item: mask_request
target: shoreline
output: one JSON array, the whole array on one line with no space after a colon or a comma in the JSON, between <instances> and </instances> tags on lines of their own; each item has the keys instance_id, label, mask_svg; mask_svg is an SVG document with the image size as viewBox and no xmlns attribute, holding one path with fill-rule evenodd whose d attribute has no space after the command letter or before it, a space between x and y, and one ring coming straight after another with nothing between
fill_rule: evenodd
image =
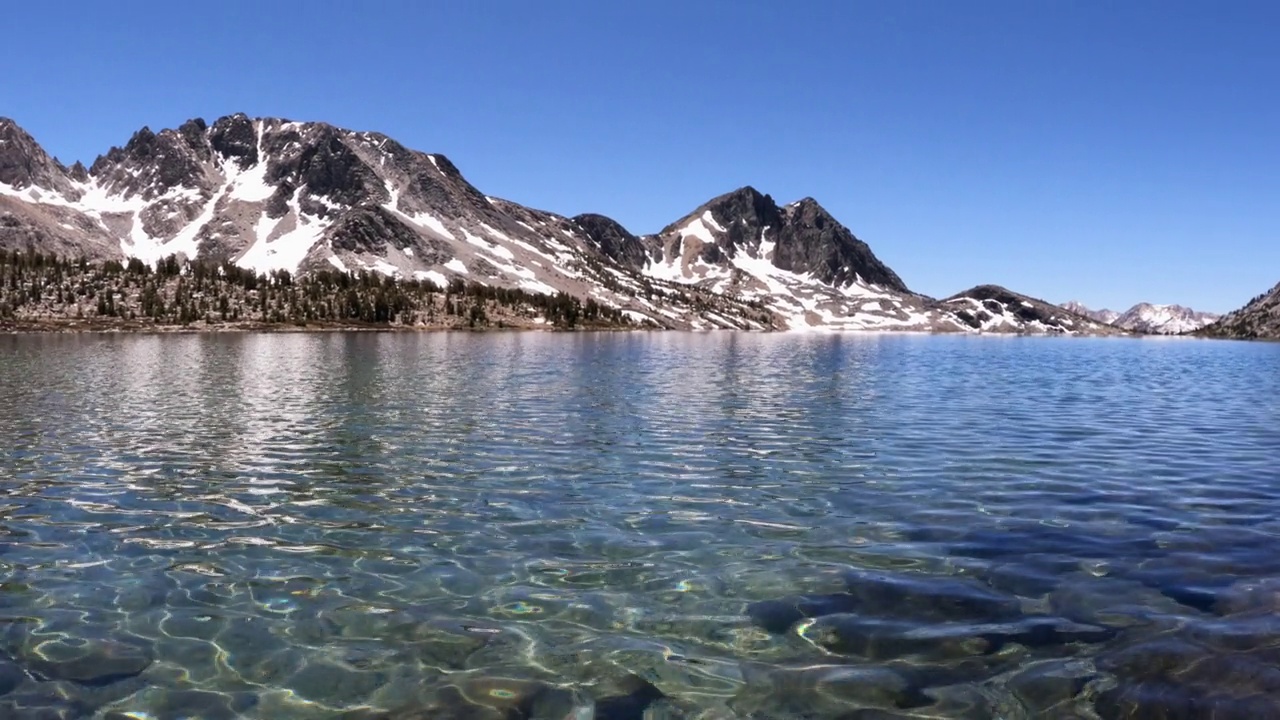
<instances>
[{"instance_id":1,"label":"shoreline","mask_svg":"<svg viewBox=\"0 0 1280 720\"><path fill-rule=\"evenodd\" d=\"M1117 334L981 333L927 330L853 330L818 327L803 329L737 329L731 328L691 329L625 326L574 327L566 328L549 325L515 325L470 327L465 325L397 325L313 322L305 324L256 322L175 325L128 322L98 322L46 320L14 321L0 321L0 336L35 335L131 335L276 334L339 333L348 332L371 333L419 333L464 332L468 333L529 332L571 333L584 332L690 332L694 333L737 332L764 334L888 336L892 335L1012 338L1123 338L1152 340L1185 339L1189 340L1268 341L1268 338L1241 338L1193 335Z\"/></svg>"}]
</instances>

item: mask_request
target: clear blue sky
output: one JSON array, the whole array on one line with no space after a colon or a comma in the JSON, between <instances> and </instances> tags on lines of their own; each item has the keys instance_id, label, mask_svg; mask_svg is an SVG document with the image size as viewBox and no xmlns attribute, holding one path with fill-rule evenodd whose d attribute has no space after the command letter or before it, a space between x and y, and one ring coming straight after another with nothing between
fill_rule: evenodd
<instances>
[{"instance_id":1,"label":"clear blue sky","mask_svg":"<svg viewBox=\"0 0 1280 720\"><path fill-rule=\"evenodd\" d=\"M90 160L145 124L154 129L240 111L384 132L419 150L446 153L482 191L561 213L604 212L636 232L653 232L715 195L749 183L783 202L813 195L918 291L940 296L988 281L1057 302L1073 298L1120 309L1138 301L1177 302L1217 312L1232 309L1280 280L1280 3L1270 1L1082 0L724 1L257 2L170 2L18 2L5 9L5 79L0 85L0 115L12 116L63 161Z\"/></svg>"}]
</instances>

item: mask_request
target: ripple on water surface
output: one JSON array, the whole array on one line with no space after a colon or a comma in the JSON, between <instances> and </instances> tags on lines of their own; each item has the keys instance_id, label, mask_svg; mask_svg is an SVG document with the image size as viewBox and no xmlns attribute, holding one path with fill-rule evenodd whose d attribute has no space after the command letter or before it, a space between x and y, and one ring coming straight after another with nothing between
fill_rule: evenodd
<instances>
[{"instance_id":1,"label":"ripple on water surface","mask_svg":"<svg viewBox=\"0 0 1280 720\"><path fill-rule=\"evenodd\" d=\"M1278 346L1229 343L722 334L323 335L0 337L0 716L121 718L763 718L1280 717L1280 383Z\"/></svg>"}]
</instances>

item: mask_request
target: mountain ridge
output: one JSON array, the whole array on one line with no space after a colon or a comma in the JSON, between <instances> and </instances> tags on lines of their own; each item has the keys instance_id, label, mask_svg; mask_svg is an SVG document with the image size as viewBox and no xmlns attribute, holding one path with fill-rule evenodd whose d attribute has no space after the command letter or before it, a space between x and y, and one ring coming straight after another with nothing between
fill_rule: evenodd
<instances>
[{"instance_id":1,"label":"mountain ridge","mask_svg":"<svg viewBox=\"0 0 1280 720\"><path fill-rule=\"evenodd\" d=\"M199 117L157 132L145 126L85 166L62 166L11 118L0 121L0 248L36 248L57 254L154 263L169 255L235 264L259 272L306 273L326 268L432 281L441 287L453 279L532 292L588 298L664 327L690 328L900 330L947 332L1093 332L1102 326L1019 321L979 329L957 315L958 308L916 293L862 241L810 196L784 205L749 185L712 198L655 234L637 236L609 217L589 212L570 217L485 195L444 155L411 150L383 133L347 130L326 123L250 117L239 112L208 123Z\"/></svg>"},{"instance_id":2,"label":"mountain ridge","mask_svg":"<svg viewBox=\"0 0 1280 720\"><path fill-rule=\"evenodd\" d=\"M1122 313L1107 309L1093 311L1077 301L1070 301L1061 304L1061 307L1102 322L1133 332L1143 334L1174 335L1195 331L1219 319L1217 314L1199 311L1177 304L1155 304L1143 302L1138 303Z\"/></svg>"},{"instance_id":3,"label":"mountain ridge","mask_svg":"<svg viewBox=\"0 0 1280 720\"><path fill-rule=\"evenodd\" d=\"M1219 318L1214 322L1200 328L1193 333L1199 336L1230 339L1280 339L1280 282L1270 289L1254 297L1242 307Z\"/></svg>"}]
</instances>

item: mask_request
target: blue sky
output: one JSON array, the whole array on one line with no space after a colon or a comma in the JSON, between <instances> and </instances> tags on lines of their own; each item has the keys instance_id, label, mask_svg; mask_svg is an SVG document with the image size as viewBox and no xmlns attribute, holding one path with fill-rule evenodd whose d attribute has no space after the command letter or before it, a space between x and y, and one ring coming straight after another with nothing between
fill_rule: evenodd
<instances>
[{"instance_id":1,"label":"blue sky","mask_svg":"<svg viewBox=\"0 0 1280 720\"><path fill-rule=\"evenodd\" d=\"M1056 302L1074 298L1119 310L1144 299L1225 312L1280 280L1280 3L1231 0L1222 3L1134 0L972 0L652 2L242 2L23 2L6 9L6 80L0 84L0 115L12 116L60 159L89 161L142 126L172 127L191 117L213 118L239 111L384 132L417 149L446 154L484 192L560 213L601 212L638 232L653 232L717 194L750 184L784 202L812 195L858 235L915 290L939 297L988 281Z\"/></svg>"}]
</instances>

